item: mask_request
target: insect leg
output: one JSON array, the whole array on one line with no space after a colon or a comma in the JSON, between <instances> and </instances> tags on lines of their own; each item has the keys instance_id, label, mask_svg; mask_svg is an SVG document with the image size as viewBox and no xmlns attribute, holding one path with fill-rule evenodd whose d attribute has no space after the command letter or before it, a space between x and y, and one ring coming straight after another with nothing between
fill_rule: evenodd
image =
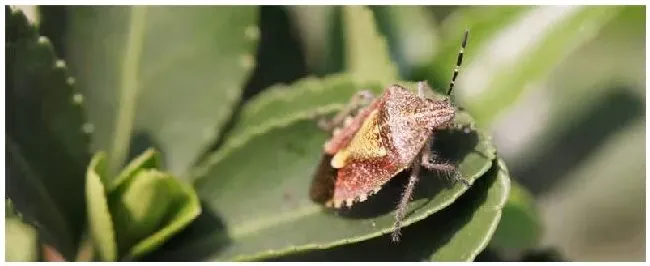
<instances>
[{"instance_id":1,"label":"insect leg","mask_svg":"<svg viewBox=\"0 0 650 266\"><path fill-rule=\"evenodd\" d=\"M411 167L411 172L408 183L405 189L395 214L395 220L394 229L391 235L392 241L395 242L399 241L400 233L401 221L404 219L408 203L411 199L414 189L415 185L417 182L421 167L420 163L415 160Z\"/></svg>"},{"instance_id":2,"label":"insect leg","mask_svg":"<svg viewBox=\"0 0 650 266\"><path fill-rule=\"evenodd\" d=\"M328 119L323 118L318 121L318 126L322 129L326 131L330 132L344 124L346 118L350 117L354 113L374 99L374 96L372 92L368 90L363 90L356 93L346 105L343 109L332 118Z\"/></svg>"},{"instance_id":3,"label":"insect leg","mask_svg":"<svg viewBox=\"0 0 650 266\"><path fill-rule=\"evenodd\" d=\"M433 134L427 141L423 149L421 159L421 165L428 170L442 172L451 174L451 178L453 181L460 182L467 186L471 185L469 181L464 178L459 174L456 166L450 163L445 162L441 162L438 155L432 151L433 138Z\"/></svg>"}]
</instances>

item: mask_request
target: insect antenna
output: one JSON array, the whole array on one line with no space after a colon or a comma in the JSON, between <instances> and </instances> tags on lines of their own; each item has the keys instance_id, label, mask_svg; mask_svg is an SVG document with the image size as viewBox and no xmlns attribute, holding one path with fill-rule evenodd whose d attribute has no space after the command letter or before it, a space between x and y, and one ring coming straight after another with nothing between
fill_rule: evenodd
<instances>
[{"instance_id":1,"label":"insect antenna","mask_svg":"<svg viewBox=\"0 0 650 266\"><path fill-rule=\"evenodd\" d=\"M452 78L449 84L449 87L447 93L448 96L451 95L457 76L458 76L460 67L462 64L463 57L465 48L467 43L469 31L469 29L465 29L464 35L460 50L457 57L457 62L455 67L454 70Z\"/></svg>"}]
</instances>

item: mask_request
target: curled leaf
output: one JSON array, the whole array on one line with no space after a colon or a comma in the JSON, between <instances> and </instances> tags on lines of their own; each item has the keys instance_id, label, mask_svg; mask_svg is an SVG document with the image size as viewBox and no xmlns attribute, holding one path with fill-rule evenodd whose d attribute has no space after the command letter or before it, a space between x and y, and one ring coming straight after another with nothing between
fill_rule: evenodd
<instances>
[{"instance_id":1,"label":"curled leaf","mask_svg":"<svg viewBox=\"0 0 650 266\"><path fill-rule=\"evenodd\" d=\"M167 173L157 170L157 153L151 149L146 151L134 160L121 172L120 177L114 179L102 178L105 173L105 157L102 153L98 153L89 168L87 188L89 207L89 220L93 240L102 260L106 261L125 260L131 260L142 256L159 246L190 223L195 218L200 214L201 209L198 198L192 188L178 179Z\"/></svg>"}]
</instances>

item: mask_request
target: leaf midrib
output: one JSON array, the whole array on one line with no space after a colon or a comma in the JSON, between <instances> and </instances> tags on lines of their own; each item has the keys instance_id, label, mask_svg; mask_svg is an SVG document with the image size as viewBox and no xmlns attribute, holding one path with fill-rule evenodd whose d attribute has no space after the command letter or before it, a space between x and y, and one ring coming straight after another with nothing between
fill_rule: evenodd
<instances>
[{"instance_id":1,"label":"leaf midrib","mask_svg":"<svg viewBox=\"0 0 650 266\"><path fill-rule=\"evenodd\" d=\"M109 168L113 174L123 162L131 133L135 116L135 106L137 99L139 86L138 73L140 60L144 39L145 22L147 13L147 6L137 6L130 8L128 35L126 41L124 57L122 65L118 91L119 95L118 103L119 106L117 115L115 119L114 140L110 153Z\"/></svg>"}]
</instances>

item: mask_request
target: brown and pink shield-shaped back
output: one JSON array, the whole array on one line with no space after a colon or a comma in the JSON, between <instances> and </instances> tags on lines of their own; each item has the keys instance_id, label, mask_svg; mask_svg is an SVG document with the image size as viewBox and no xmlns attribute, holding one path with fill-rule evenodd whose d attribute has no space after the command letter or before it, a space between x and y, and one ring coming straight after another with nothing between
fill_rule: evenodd
<instances>
[{"instance_id":1,"label":"brown and pink shield-shaped back","mask_svg":"<svg viewBox=\"0 0 650 266\"><path fill-rule=\"evenodd\" d=\"M314 200L323 201L326 205L338 208L345 202L347 206L351 206L354 201L364 201L368 196L377 192L383 185L400 172L409 167L422 148L434 129L449 122L453 119L454 109L448 101L436 101L420 97L404 88L397 85L392 85L378 98L365 108L345 127L341 129L326 143L324 160L330 160L329 164L322 162L312 185L311 195ZM327 166L331 169L320 169Z\"/></svg>"}]
</instances>

